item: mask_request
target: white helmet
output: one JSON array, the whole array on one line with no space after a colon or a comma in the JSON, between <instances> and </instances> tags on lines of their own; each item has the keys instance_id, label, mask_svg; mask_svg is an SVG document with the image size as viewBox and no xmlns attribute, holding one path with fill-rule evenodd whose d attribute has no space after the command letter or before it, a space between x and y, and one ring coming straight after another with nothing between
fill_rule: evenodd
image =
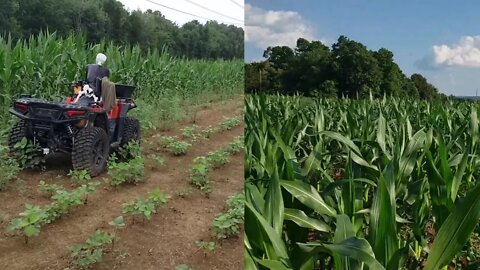
<instances>
[{"instance_id":1,"label":"white helmet","mask_svg":"<svg viewBox=\"0 0 480 270\"><path fill-rule=\"evenodd\" d=\"M107 56L106 55L102 53L98 53L96 57L96 63L99 65L103 65L103 63L107 60Z\"/></svg>"}]
</instances>

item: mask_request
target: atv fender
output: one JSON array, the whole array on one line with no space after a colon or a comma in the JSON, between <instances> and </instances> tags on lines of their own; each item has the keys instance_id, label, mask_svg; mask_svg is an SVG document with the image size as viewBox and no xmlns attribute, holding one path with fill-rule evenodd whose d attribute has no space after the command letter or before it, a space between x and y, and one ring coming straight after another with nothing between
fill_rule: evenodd
<instances>
[{"instance_id":1,"label":"atv fender","mask_svg":"<svg viewBox=\"0 0 480 270\"><path fill-rule=\"evenodd\" d=\"M103 129L110 135L109 132L109 125L107 115L106 113L99 113L95 112L93 113L89 113L88 116L88 127L93 127L93 126L102 128Z\"/></svg>"}]
</instances>

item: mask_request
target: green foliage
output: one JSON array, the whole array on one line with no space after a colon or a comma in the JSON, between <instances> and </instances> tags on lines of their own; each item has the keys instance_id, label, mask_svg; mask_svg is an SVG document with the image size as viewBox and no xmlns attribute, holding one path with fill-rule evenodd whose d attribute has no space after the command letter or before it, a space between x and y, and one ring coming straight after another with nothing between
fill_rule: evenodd
<instances>
[{"instance_id":1,"label":"green foliage","mask_svg":"<svg viewBox=\"0 0 480 270\"><path fill-rule=\"evenodd\" d=\"M164 148L168 151L175 155L185 155L188 150L192 145L190 143L179 140L177 136L161 136L160 139L160 146Z\"/></svg>"},{"instance_id":2,"label":"green foliage","mask_svg":"<svg viewBox=\"0 0 480 270\"><path fill-rule=\"evenodd\" d=\"M142 156L137 156L125 162L116 162L116 158L114 156L109 160L108 167L108 173L110 176L109 184L112 186L116 186L120 185L124 183L136 184L144 180L144 160Z\"/></svg>"},{"instance_id":3,"label":"green foliage","mask_svg":"<svg viewBox=\"0 0 480 270\"><path fill-rule=\"evenodd\" d=\"M20 167L24 169L37 168L43 166L45 162L40 146L28 140L24 137L24 138L14 146L14 157L18 162Z\"/></svg>"},{"instance_id":4,"label":"green foliage","mask_svg":"<svg viewBox=\"0 0 480 270\"><path fill-rule=\"evenodd\" d=\"M152 169L154 169L159 167L164 166L165 162L165 159L161 156L159 156L154 154L150 154L148 157L153 161Z\"/></svg>"},{"instance_id":5,"label":"green foliage","mask_svg":"<svg viewBox=\"0 0 480 270\"><path fill-rule=\"evenodd\" d=\"M7 185L9 183L16 179L17 179L17 175L21 168L19 167L19 163L8 155L8 147L0 146L0 190L3 190Z\"/></svg>"},{"instance_id":6,"label":"green foliage","mask_svg":"<svg viewBox=\"0 0 480 270\"><path fill-rule=\"evenodd\" d=\"M175 270L193 270L193 268L190 268L188 265L184 264L180 264L181 265L177 265L175 268Z\"/></svg>"},{"instance_id":7,"label":"green foliage","mask_svg":"<svg viewBox=\"0 0 480 270\"><path fill-rule=\"evenodd\" d=\"M182 136L185 138L193 140L191 141L196 141L199 137L200 135L196 133L196 131L198 128L198 126L196 125L194 125L190 127L186 127L182 129L181 128L182 134Z\"/></svg>"},{"instance_id":8,"label":"green foliage","mask_svg":"<svg viewBox=\"0 0 480 270\"><path fill-rule=\"evenodd\" d=\"M245 198L243 194L237 194L230 197L226 202L230 208L224 213L217 215L214 220L212 226L213 226L212 235L217 239L223 239L228 238L232 236L238 236L239 232L239 226L244 223L244 218Z\"/></svg>"},{"instance_id":9,"label":"green foliage","mask_svg":"<svg viewBox=\"0 0 480 270\"><path fill-rule=\"evenodd\" d=\"M438 90L431 84L427 82L427 79L420 74L414 73L410 78L418 92L419 97L423 99L430 100L434 99L438 94Z\"/></svg>"},{"instance_id":10,"label":"green foliage","mask_svg":"<svg viewBox=\"0 0 480 270\"><path fill-rule=\"evenodd\" d=\"M118 154L119 154L118 158L123 160L127 160L133 158L142 156L141 155L141 147L138 141L129 141L128 144L120 148L119 147Z\"/></svg>"},{"instance_id":11,"label":"green foliage","mask_svg":"<svg viewBox=\"0 0 480 270\"><path fill-rule=\"evenodd\" d=\"M159 138L160 146L164 148L165 148L169 145L179 140L177 136L159 136L160 140Z\"/></svg>"},{"instance_id":12,"label":"green foliage","mask_svg":"<svg viewBox=\"0 0 480 270\"><path fill-rule=\"evenodd\" d=\"M332 98L345 96L352 98L367 98L371 95L375 97L390 96L407 96L411 98L436 99L443 96L435 87L428 83L424 77L419 74L414 74L409 79L395 62L393 53L385 48L381 48L377 51L370 50L363 44L350 39L344 36L340 36L337 41L330 48L319 41L309 41L303 38L298 38L295 49L285 46L267 47L264 53L265 61L245 64L245 92L250 93L261 93L266 94L279 93L287 95L293 95L297 94L309 97L322 98Z\"/></svg>"},{"instance_id":13,"label":"green foliage","mask_svg":"<svg viewBox=\"0 0 480 270\"><path fill-rule=\"evenodd\" d=\"M216 249L217 245L217 243L216 242L208 241L195 241L195 244L201 249L203 249L210 252Z\"/></svg>"},{"instance_id":14,"label":"green foliage","mask_svg":"<svg viewBox=\"0 0 480 270\"><path fill-rule=\"evenodd\" d=\"M226 164L230 161L229 154L230 153L226 150L221 148L221 149L216 150L208 153L206 157L208 163L212 168L216 168Z\"/></svg>"},{"instance_id":15,"label":"green foliage","mask_svg":"<svg viewBox=\"0 0 480 270\"><path fill-rule=\"evenodd\" d=\"M41 192L49 196L50 197L54 195L57 190L63 190L63 187L60 186L56 184L49 184L42 180L42 181L39 182L39 188Z\"/></svg>"},{"instance_id":16,"label":"green foliage","mask_svg":"<svg viewBox=\"0 0 480 270\"><path fill-rule=\"evenodd\" d=\"M71 178L74 181L82 183L91 180L91 178L88 172L89 171L83 170L78 171L76 170L70 170L68 174Z\"/></svg>"},{"instance_id":17,"label":"green foliage","mask_svg":"<svg viewBox=\"0 0 480 270\"><path fill-rule=\"evenodd\" d=\"M42 207L26 204L25 207L25 211L19 214L20 217L13 219L8 227L8 231L22 231L25 237L25 243L28 243L28 238L39 235L41 225L44 223L48 216L46 210L41 208Z\"/></svg>"},{"instance_id":18,"label":"green foliage","mask_svg":"<svg viewBox=\"0 0 480 270\"><path fill-rule=\"evenodd\" d=\"M234 127L239 125L242 121L241 120L239 117L232 117L227 119L226 119L219 124L220 131L221 130L230 130Z\"/></svg>"},{"instance_id":19,"label":"green foliage","mask_svg":"<svg viewBox=\"0 0 480 270\"><path fill-rule=\"evenodd\" d=\"M161 205L166 204L170 198L170 196L161 192L158 188L153 191L149 193L147 199L139 198L135 201L123 204L123 208L122 212L125 214L134 215L141 215L146 219L150 221L152 214L156 213L156 209Z\"/></svg>"},{"instance_id":20,"label":"green foliage","mask_svg":"<svg viewBox=\"0 0 480 270\"><path fill-rule=\"evenodd\" d=\"M52 222L61 216L68 213L72 207L86 203L86 198L88 194L93 193L100 182L94 182L87 184L85 184L78 188L71 191L67 191L60 186L52 184L48 184L41 180L39 186L42 192L50 193L53 202L45 207L35 206L28 204L25 205L25 211L19 214L20 217L12 220L8 229L10 231L23 231L26 243L27 243L29 237L36 236L40 233L40 228L45 224Z\"/></svg>"},{"instance_id":21,"label":"green foliage","mask_svg":"<svg viewBox=\"0 0 480 270\"><path fill-rule=\"evenodd\" d=\"M245 248L246 262L259 269L272 264L279 269L312 269L317 265L329 265L335 269L439 269L453 264L462 269L478 267L469 258L475 244L469 240L477 227L480 214L480 187L475 180L479 177L478 167L480 148L478 137L480 127L478 117L479 105L474 102L451 100L420 101L412 99L310 99L294 97L253 95L245 99Z\"/></svg>"},{"instance_id":22,"label":"green foliage","mask_svg":"<svg viewBox=\"0 0 480 270\"><path fill-rule=\"evenodd\" d=\"M100 261L102 257L105 247L109 244L111 244L114 239L114 236L108 233L101 230L96 230L94 234L84 243L76 245L72 248L71 256L75 265L81 269L88 269L94 264Z\"/></svg>"},{"instance_id":23,"label":"green foliage","mask_svg":"<svg viewBox=\"0 0 480 270\"><path fill-rule=\"evenodd\" d=\"M244 136L238 136L237 138L236 136L232 142L230 142L225 151L226 151L233 154L240 152L244 147Z\"/></svg>"},{"instance_id":24,"label":"green foliage","mask_svg":"<svg viewBox=\"0 0 480 270\"><path fill-rule=\"evenodd\" d=\"M243 92L243 60L234 60L230 61L220 60L213 61L176 58L164 51L158 50L143 50L138 46L120 46L103 41L89 42L85 35L74 35L66 36L58 32L54 34L47 34L43 33L28 39L24 39L15 42L6 37L0 37L0 88L2 92L0 99L0 119L5 117L13 99L22 94L30 94L36 97L57 100L68 95L72 90L64 85L69 82L85 78L85 65L94 61L96 53L103 52L109 57L105 64L111 71L111 80L120 83L133 85L142 90L134 92L135 102L140 106L131 112L138 116L143 128L155 128L160 120L177 119L182 116L193 103L224 99ZM56 12L52 18L60 18L68 20L74 16L63 16ZM136 28L136 32L143 32Z\"/></svg>"},{"instance_id":25,"label":"green foliage","mask_svg":"<svg viewBox=\"0 0 480 270\"><path fill-rule=\"evenodd\" d=\"M189 177L189 182L200 189L203 193L209 194L212 190L211 184L208 177L209 168L209 164L207 158L205 157L198 157L194 159L193 164L190 170Z\"/></svg>"},{"instance_id":26,"label":"green foliage","mask_svg":"<svg viewBox=\"0 0 480 270\"><path fill-rule=\"evenodd\" d=\"M187 151L191 146L191 144L186 142L180 141L175 141L166 145L167 150L173 154L177 156L181 155L185 155Z\"/></svg>"},{"instance_id":27,"label":"green foliage","mask_svg":"<svg viewBox=\"0 0 480 270\"><path fill-rule=\"evenodd\" d=\"M125 227L124 219L123 216L118 216L118 217L108 223L110 225L116 228L116 229L119 228Z\"/></svg>"},{"instance_id":28,"label":"green foliage","mask_svg":"<svg viewBox=\"0 0 480 270\"><path fill-rule=\"evenodd\" d=\"M208 127L202 130L201 132L201 136L206 139L210 138L210 137L213 133L217 132L217 129L210 126L208 126Z\"/></svg>"},{"instance_id":29,"label":"green foliage","mask_svg":"<svg viewBox=\"0 0 480 270\"><path fill-rule=\"evenodd\" d=\"M234 139L228 146L224 148L220 148L214 151L208 153L207 156L201 156L194 159L192 167L190 169L188 180L190 183L198 188L207 195L212 192L212 188L211 183L208 177L208 172L229 162L230 160L230 155L235 153L239 151L243 146L243 136L239 136Z\"/></svg>"},{"instance_id":30,"label":"green foliage","mask_svg":"<svg viewBox=\"0 0 480 270\"><path fill-rule=\"evenodd\" d=\"M87 38L86 43L96 43L103 39L118 44L138 44L143 50L152 49L162 50L166 48L174 55L190 58L221 58L226 59L243 58L243 29L232 25L228 25L214 21L210 21L205 24L201 24L196 21L192 21L180 26L169 20L159 11L150 10L143 12L139 10L128 11L120 2L112 0L91 1L57 0L42 1L38 0L27 1L23 0L5 0L2 4L1 16L5 22L0 28L0 33L7 33L16 38L23 38L27 39L32 35L36 35L42 30L54 31L63 36L73 32L78 34L85 33ZM90 15L80 20L72 20L79 14L75 11L80 11Z\"/></svg>"},{"instance_id":31,"label":"green foliage","mask_svg":"<svg viewBox=\"0 0 480 270\"><path fill-rule=\"evenodd\" d=\"M70 209L76 206L81 205L86 203L88 194L94 193L100 182L97 181L85 184L71 191L68 191L59 186L53 185L48 186L45 184L40 183L41 188L45 188L53 193L51 197L54 201L45 208L47 215L45 222L49 224L61 216L69 213Z\"/></svg>"},{"instance_id":32,"label":"green foliage","mask_svg":"<svg viewBox=\"0 0 480 270\"><path fill-rule=\"evenodd\" d=\"M184 198L193 191L191 188L184 188L186 189L182 189L177 192L177 195L182 198Z\"/></svg>"}]
</instances>

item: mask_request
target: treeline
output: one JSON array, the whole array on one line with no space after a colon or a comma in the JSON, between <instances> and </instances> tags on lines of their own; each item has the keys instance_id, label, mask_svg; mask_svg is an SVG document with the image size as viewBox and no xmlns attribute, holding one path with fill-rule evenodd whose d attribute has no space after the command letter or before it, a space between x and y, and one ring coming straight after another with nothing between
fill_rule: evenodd
<instances>
[{"instance_id":1,"label":"treeline","mask_svg":"<svg viewBox=\"0 0 480 270\"><path fill-rule=\"evenodd\" d=\"M369 96L370 92L374 97L389 96L405 96L424 99L433 99L446 96L442 94L420 74L414 74L410 77L406 76L394 61L392 52L384 48L377 51L368 50L366 46L358 42L351 40L344 36L340 36L338 40L331 48L318 41L309 41L303 38L298 38L295 49L285 46L268 47L263 54L265 61L246 64L245 71L245 88L247 93L277 93L290 95L297 94L313 97L342 97L359 98Z\"/></svg>"},{"instance_id":2,"label":"treeline","mask_svg":"<svg viewBox=\"0 0 480 270\"><path fill-rule=\"evenodd\" d=\"M232 25L221 24L214 21L207 22L205 26L194 20L180 27L164 17L159 11L136 11L128 12L120 1L113 0L0 0L0 35L9 34L15 39L27 38L47 30L51 32L55 31L61 36L67 36L73 32L85 34L90 44L95 44L104 39L119 45L131 45L138 44L144 51L154 48L162 50L166 49L173 55L191 58L224 59L243 58L244 44L244 36L243 29Z\"/></svg>"}]
</instances>

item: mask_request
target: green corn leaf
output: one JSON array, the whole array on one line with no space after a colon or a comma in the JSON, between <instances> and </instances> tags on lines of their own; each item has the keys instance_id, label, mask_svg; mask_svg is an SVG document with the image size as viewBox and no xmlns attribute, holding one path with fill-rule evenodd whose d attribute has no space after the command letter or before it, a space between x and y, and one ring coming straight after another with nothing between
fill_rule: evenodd
<instances>
[{"instance_id":1,"label":"green corn leaf","mask_svg":"<svg viewBox=\"0 0 480 270\"><path fill-rule=\"evenodd\" d=\"M258 270L258 268L255 262L247 248L245 248L244 253L244 269L247 270Z\"/></svg>"},{"instance_id":2,"label":"green corn leaf","mask_svg":"<svg viewBox=\"0 0 480 270\"><path fill-rule=\"evenodd\" d=\"M301 227L317 230L317 231L328 232L330 231L330 227L322 221L318 219L316 219L309 217L302 211L297 209L285 208L284 211L284 218L285 220L289 220L294 222Z\"/></svg>"},{"instance_id":3,"label":"green corn leaf","mask_svg":"<svg viewBox=\"0 0 480 270\"><path fill-rule=\"evenodd\" d=\"M355 236L354 228L348 216L343 214L337 216L337 220L333 243L335 244L339 244L345 240ZM335 264L335 268L339 270L342 269L349 270L358 269L362 269L361 263L355 260L351 259L347 256L342 256L336 253L334 255Z\"/></svg>"},{"instance_id":4,"label":"green corn leaf","mask_svg":"<svg viewBox=\"0 0 480 270\"><path fill-rule=\"evenodd\" d=\"M283 187L298 200L307 206L319 213L331 216L336 216L336 210L325 203L325 202L318 193L313 186L299 181L280 181L281 186Z\"/></svg>"},{"instance_id":5,"label":"green corn leaf","mask_svg":"<svg viewBox=\"0 0 480 270\"><path fill-rule=\"evenodd\" d=\"M369 268L369 270L383 270L385 269L376 259L371 247L368 242L364 239L360 239L355 237L351 237L337 244L328 244L316 243L298 244L301 246L308 249L309 248L313 251L326 251L331 254L335 254L339 256L343 256L352 259L365 263Z\"/></svg>"},{"instance_id":6,"label":"green corn leaf","mask_svg":"<svg viewBox=\"0 0 480 270\"><path fill-rule=\"evenodd\" d=\"M480 184L477 184L473 189L469 191L466 197L458 202L453 210L443 223L438 232L435 239L426 263L425 270L437 270L448 264L465 245L474 229L478 224L480 217Z\"/></svg>"},{"instance_id":7,"label":"green corn leaf","mask_svg":"<svg viewBox=\"0 0 480 270\"><path fill-rule=\"evenodd\" d=\"M269 259L275 260L281 258L288 262L289 258L286 247L282 239L268 223L263 216L262 216L247 202L245 205L245 228L246 234L249 239L254 247L254 240L257 246L265 246L264 251ZM251 236L255 235L255 237Z\"/></svg>"},{"instance_id":8,"label":"green corn leaf","mask_svg":"<svg viewBox=\"0 0 480 270\"><path fill-rule=\"evenodd\" d=\"M264 260L256 259L257 262L268 269L275 270L292 270L292 268L287 267L280 261L273 260L269 260L263 259Z\"/></svg>"}]
</instances>

